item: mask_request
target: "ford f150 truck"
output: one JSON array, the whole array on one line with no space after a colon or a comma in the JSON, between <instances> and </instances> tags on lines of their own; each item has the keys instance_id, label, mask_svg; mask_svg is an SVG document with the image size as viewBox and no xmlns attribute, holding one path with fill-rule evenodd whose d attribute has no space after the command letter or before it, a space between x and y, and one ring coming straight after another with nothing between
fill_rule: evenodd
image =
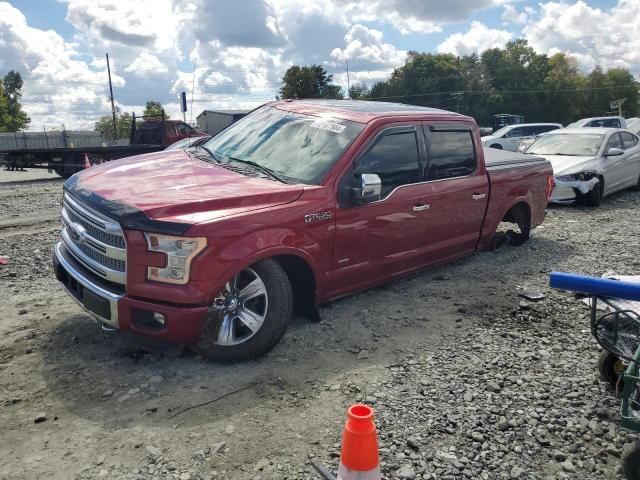
<instances>
[{"instance_id":1,"label":"ford f150 truck","mask_svg":"<svg viewBox=\"0 0 640 480\"><path fill-rule=\"evenodd\" d=\"M122 330L189 345L213 360L240 360L262 355L275 346L284 333L294 309L317 318L316 306L429 266L442 264L492 246L499 222L518 223L521 232L509 238L516 244L528 239L530 228L541 223L554 181L548 161L515 153L483 150L478 127L472 118L441 110L393 103L326 101L278 101L260 107L198 148L148 154L100 165L74 175L64 184L62 241L56 245L53 255L56 276L76 301L107 328Z\"/></svg>"}]
</instances>

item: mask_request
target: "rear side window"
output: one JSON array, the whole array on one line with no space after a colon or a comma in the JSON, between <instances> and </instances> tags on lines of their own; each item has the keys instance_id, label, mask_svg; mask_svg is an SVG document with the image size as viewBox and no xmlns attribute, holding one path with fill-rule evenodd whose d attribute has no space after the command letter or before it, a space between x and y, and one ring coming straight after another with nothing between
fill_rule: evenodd
<instances>
[{"instance_id":1,"label":"rear side window","mask_svg":"<svg viewBox=\"0 0 640 480\"><path fill-rule=\"evenodd\" d=\"M415 130L395 133L390 133L380 138L357 162L356 174L371 173L379 175L382 182L382 196L385 196L398 186L414 183L422 181L417 138Z\"/></svg>"},{"instance_id":2,"label":"rear side window","mask_svg":"<svg viewBox=\"0 0 640 480\"><path fill-rule=\"evenodd\" d=\"M429 137L430 141L428 159L427 176L429 180L452 178L469 175L476 169L476 160L474 144L471 132L464 131L458 132L437 131L431 133Z\"/></svg>"},{"instance_id":3,"label":"rear side window","mask_svg":"<svg viewBox=\"0 0 640 480\"><path fill-rule=\"evenodd\" d=\"M544 133L550 131L558 129L558 127L554 125L542 125L544 126L540 126L536 127L538 131L538 134Z\"/></svg>"},{"instance_id":4,"label":"rear side window","mask_svg":"<svg viewBox=\"0 0 640 480\"><path fill-rule=\"evenodd\" d=\"M604 127L613 128L621 128L621 125L619 119L607 119L602 122L602 126Z\"/></svg>"},{"instance_id":5,"label":"rear side window","mask_svg":"<svg viewBox=\"0 0 640 480\"><path fill-rule=\"evenodd\" d=\"M630 133L626 132L620 132L624 146L624 150L634 147L638 142L638 137Z\"/></svg>"}]
</instances>

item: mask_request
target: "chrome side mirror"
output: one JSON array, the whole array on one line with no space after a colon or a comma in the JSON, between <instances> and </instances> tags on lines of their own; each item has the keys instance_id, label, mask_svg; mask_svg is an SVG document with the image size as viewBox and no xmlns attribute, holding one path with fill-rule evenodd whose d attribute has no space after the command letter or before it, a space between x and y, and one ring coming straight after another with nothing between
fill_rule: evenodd
<instances>
[{"instance_id":1,"label":"chrome side mirror","mask_svg":"<svg viewBox=\"0 0 640 480\"><path fill-rule=\"evenodd\" d=\"M621 149L614 147L612 148L611 148L606 152L606 156L608 157L613 156L619 156L624 154L624 151Z\"/></svg>"},{"instance_id":2,"label":"chrome side mirror","mask_svg":"<svg viewBox=\"0 0 640 480\"><path fill-rule=\"evenodd\" d=\"M362 205L380 200L381 196L381 180L378 174L362 173L364 174L356 175L353 187L349 188L350 194L350 205ZM354 186L357 185L359 179L359 186Z\"/></svg>"},{"instance_id":3,"label":"chrome side mirror","mask_svg":"<svg viewBox=\"0 0 640 480\"><path fill-rule=\"evenodd\" d=\"M381 194L381 181L380 177L376 174L365 173L361 175L361 195L363 200L367 200L371 201L378 200Z\"/></svg>"}]
</instances>

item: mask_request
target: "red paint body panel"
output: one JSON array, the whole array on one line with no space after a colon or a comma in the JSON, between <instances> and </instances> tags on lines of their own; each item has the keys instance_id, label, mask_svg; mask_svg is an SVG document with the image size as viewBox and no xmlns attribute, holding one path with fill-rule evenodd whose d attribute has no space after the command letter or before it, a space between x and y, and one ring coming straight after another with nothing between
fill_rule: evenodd
<instances>
[{"instance_id":1,"label":"red paint body panel","mask_svg":"<svg viewBox=\"0 0 640 480\"><path fill-rule=\"evenodd\" d=\"M348 148L319 185L287 185L266 179L247 177L192 157L184 151L159 152L95 167L79 174L79 186L104 198L136 207L152 219L192 224L184 235L207 238L208 246L192 261L190 282L186 285L172 285L147 281L147 265L162 266L162 256L148 252L142 232L127 231L128 263L126 296L119 312L123 329L136 330L130 321L130 309L136 307L167 314L167 330L152 335L183 343L194 342L203 324L206 307L236 272L262 259L282 255L295 255L307 263L315 277L317 303L322 303L389 280L415 270L444 263L489 246L498 224L515 203L524 202L530 209L533 226L541 223L545 213L547 180L552 171L548 163L486 171L478 127L470 117L439 111L420 113L409 110L389 113L357 112L302 102L275 102L277 108L311 115L328 116L366 123L364 130ZM471 176L401 186L384 200L359 207L342 208L339 201L339 182L379 130L390 124L443 122L468 125L473 131L478 167ZM304 215L330 212L331 218L307 224ZM429 209L415 212L416 205L429 205Z\"/></svg>"}]
</instances>

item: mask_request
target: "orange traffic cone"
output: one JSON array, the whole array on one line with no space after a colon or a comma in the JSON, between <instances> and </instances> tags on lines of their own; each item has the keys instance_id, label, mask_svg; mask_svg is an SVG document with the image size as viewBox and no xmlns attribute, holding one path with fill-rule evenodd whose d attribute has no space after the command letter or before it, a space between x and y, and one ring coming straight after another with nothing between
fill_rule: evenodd
<instances>
[{"instance_id":1,"label":"orange traffic cone","mask_svg":"<svg viewBox=\"0 0 640 480\"><path fill-rule=\"evenodd\" d=\"M91 163L90 162L87 154L85 152L84 157L84 168L86 169L91 167Z\"/></svg>"},{"instance_id":2,"label":"orange traffic cone","mask_svg":"<svg viewBox=\"0 0 640 480\"><path fill-rule=\"evenodd\" d=\"M372 408L363 404L355 404L347 409L347 419L344 429L340 463L338 473L337 480L380 480L381 478L376 428L373 420L374 412Z\"/></svg>"}]
</instances>

